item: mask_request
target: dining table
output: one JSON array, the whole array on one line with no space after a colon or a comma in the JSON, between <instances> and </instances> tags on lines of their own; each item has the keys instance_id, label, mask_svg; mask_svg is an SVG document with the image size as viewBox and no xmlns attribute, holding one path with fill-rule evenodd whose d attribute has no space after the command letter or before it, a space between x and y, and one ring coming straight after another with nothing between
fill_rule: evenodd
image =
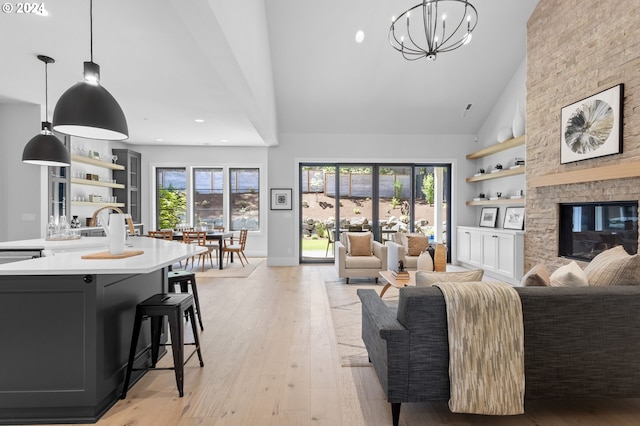
<instances>
[{"instance_id":1,"label":"dining table","mask_svg":"<svg viewBox=\"0 0 640 426\"><path fill-rule=\"evenodd\" d=\"M206 236L207 241L218 241L218 269L223 269L223 240L234 237L232 232L211 231L207 231ZM183 241L183 237L182 232L173 232L173 240ZM233 253L231 253L231 261L233 264Z\"/></svg>"}]
</instances>

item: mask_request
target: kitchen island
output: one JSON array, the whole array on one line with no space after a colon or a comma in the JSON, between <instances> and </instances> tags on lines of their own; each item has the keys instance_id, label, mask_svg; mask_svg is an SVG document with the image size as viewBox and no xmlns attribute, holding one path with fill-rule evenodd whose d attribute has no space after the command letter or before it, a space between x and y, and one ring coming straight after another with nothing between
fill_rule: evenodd
<instances>
[{"instance_id":1,"label":"kitchen island","mask_svg":"<svg viewBox=\"0 0 640 426\"><path fill-rule=\"evenodd\" d=\"M0 250L14 249L39 250L47 256L0 265L0 343L0 424L51 423L89 423L97 421L117 400L122 389L132 332L136 305L153 294L167 292L167 269L176 262L203 252L207 248L143 237L129 237L126 250L144 251L138 255L121 259L83 259L81 256L108 251L108 239L103 237L84 237L78 240L49 242L40 239L0 243ZM137 366L144 365L150 356L144 351L150 344L150 334L145 326L137 347L138 357ZM132 383L140 378L144 372L138 372Z\"/></svg>"}]
</instances>

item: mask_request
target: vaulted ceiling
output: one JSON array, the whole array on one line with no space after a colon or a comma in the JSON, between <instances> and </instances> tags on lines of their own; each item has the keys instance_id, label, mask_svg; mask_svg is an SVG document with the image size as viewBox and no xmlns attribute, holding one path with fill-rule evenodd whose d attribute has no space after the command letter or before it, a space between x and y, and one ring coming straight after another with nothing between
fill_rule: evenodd
<instances>
[{"instance_id":1,"label":"vaulted ceiling","mask_svg":"<svg viewBox=\"0 0 640 426\"><path fill-rule=\"evenodd\" d=\"M404 60L387 42L390 20L418 1L377 0L189 0L94 0L94 59L101 67L101 83L118 99L128 119L131 144L266 146L277 144L278 133L447 134L476 134L519 64L525 58L526 22L539 0L473 0L479 15L472 43L451 53L441 54L435 62ZM44 66L35 55L44 53L57 61L49 67L49 116L59 96L82 77L82 62L90 59L89 0L51 0L44 3L49 15L2 13L0 17L2 65L0 69L0 102L44 103ZM363 43L355 43L355 33L361 29L365 35ZM466 118L461 115L468 104L474 105Z\"/></svg>"}]
</instances>

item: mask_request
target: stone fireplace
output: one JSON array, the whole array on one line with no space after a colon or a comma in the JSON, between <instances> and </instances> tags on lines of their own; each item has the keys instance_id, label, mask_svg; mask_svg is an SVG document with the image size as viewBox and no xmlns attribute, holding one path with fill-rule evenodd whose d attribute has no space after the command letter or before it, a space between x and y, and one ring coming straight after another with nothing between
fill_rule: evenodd
<instances>
[{"instance_id":1,"label":"stone fireplace","mask_svg":"<svg viewBox=\"0 0 640 426\"><path fill-rule=\"evenodd\" d=\"M640 66L640 57L637 6L634 2L621 2L613 0L590 2L588 7L576 7L576 3L557 0L541 0L527 23L526 175L525 271L538 263L545 263L553 269L569 262L568 258L559 256L560 210L563 204L630 201L637 203L640 198ZM623 115L623 151L618 154L560 165L561 108L620 83L624 84ZM587 264L585 260L579 262L583 268ZM605 20L600 16L611 16Z\"/></svg>"}]
</instances>

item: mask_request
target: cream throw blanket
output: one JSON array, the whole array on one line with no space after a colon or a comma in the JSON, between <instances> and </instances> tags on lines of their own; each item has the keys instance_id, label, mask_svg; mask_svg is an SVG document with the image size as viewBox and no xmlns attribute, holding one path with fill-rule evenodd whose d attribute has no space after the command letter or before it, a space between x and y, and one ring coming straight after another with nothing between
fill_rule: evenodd
<instances>
[{"instance_id":1,"label":"cream throw blanket","mask_svg":"<svg viewBox=\"0 0 640 426\"><path fill-rule=\"evenodd\" d=\"M445 298L448 322L450 394L449 407L452 412L492 415L515 415L524 413L524 394L525 390L524 367L524 333L521 303L517 292L508 284L497 282L474 282L456 283L452 282L433 284L441 290Z\"/></svg>"}]
</instances>

